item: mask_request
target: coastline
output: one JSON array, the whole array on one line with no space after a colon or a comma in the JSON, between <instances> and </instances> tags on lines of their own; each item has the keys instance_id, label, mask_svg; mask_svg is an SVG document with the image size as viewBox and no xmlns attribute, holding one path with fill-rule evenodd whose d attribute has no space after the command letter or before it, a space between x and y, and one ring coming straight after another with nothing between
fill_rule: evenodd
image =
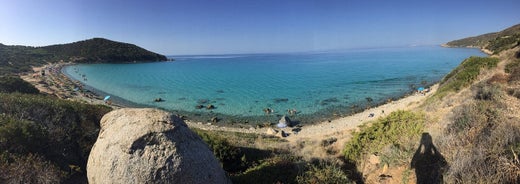
<instances>
[{"instance_id":1,"label":"coastline","mask_svg":"<svg viewBox=\"0 0 520 184\"><path fill-rule=\"evenodd\" d=\"M52 64L51 63L36 67L32 67L33 72L28 72L20 74L19 75L20 78L30 83L35 87L42 93L57 97L61 99L76 101L96 105L106 105L116 109L127 107L127 106L118 103L114 103L108 104L103 101L103 97L95 91L94 91L89 87L84 86L81 82L72 79L61 71L63 67L76 64L69 62L61 62ZM44 75L41 73L44 72Z\"/></svg>"},{"instance_id":2,"label":"coastline","mask_svg":"<svg viewBox=\"0 0 520 184\"><path fill-rule=\"evenodd\" d=\"M346 114L335 116L331 113L329 118L318 118L310 123L301 123L294 127L278 129L288 133L286 139L292 142L301 139L309 139L315 137L339 136L344 135L350 135L350 131L357 129L358 126L367 122L384 116L398 110L406 110L416 106L428 96L434 93L438 87L438 84L434 84L431 88L430 92L424 95L414 93L410 94L408 93L395 100L381 103L369 109L362 109ZM103 97L104 93L91 87L86 86L79 81L73 79L62 71L63 67L73 65L76 63L63 63L49 64L38 67L33 67L33 71L19 75L22 79L32 84L43 93L55 96L59 98L97 105L107 105L115 109L130 107L145 107L144 105L121 103L123 100L115 98L112 104L108 104L103 101ZM189 127L214 131L225 131L260 134L265 134L271 126L259 126L260 124L251 123L251 124L246 123L230 124L188 119L189 120L185 120ZM265 117L270 120L274 119L278 121L279 117L274 116L270 117ZM45 75L41 75L42 70L46 71ZM74 91L75 88L80 88L80 90ZM177 110L172 113L178 113ZM370 113L374 115L369 117ZM295 127L298 131L294 131Z\"/></svg>"},{"instance_id":3,"label":"coastline","mask_svg":"<svg viewBox=\"0 0 520 184\"><path fill-rule=\"evenodd\" d=\"M488 55L489 56L493 55L494 53L491 51L482 47L476 46L467 46L463 47L455 46L451 46L446 44L442 44L439 46L447 48L465 48L478 49L482 52Z\"/></svg>"}]
</instances>

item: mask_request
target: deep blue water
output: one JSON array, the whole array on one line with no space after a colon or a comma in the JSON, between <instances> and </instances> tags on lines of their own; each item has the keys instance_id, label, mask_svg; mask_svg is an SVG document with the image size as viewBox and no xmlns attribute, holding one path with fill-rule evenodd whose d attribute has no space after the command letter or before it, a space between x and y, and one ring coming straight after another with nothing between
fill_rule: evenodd
<instances>
[{"instance_id":1,"label":"deep blue water","mask_svg":"<svg viewBox=\"0 0 520 184\"><path fill-rule=\"evenodd\" d=\"M439 81L445 75L469 56L485 56L478 49L446 48L433 46L431 47L415 47L399 48L352 50L344 52L310 53L231 55L207 56L173 56L175 62L165 62L134 64L83 64L66 67L64 71L70 76L98 90L134 103L158 107L170 110L201 114L214 113L241 117L264 116L263 109L268 107L274 110L276 114L285 114L288 109L296 109L300 115L311 115L325 111L341 109L367 103L367 98L371 98L374 104L392 98L403 96L414 88ZM199 104L216 106L214 110L198 109L194 108ZM152 102L156 98L163 98L164 102ZM88 81L83 81L81 75L85 75ZM346 113L347 111L340 110L337 112Z\"/></svg>"}]
</instances>

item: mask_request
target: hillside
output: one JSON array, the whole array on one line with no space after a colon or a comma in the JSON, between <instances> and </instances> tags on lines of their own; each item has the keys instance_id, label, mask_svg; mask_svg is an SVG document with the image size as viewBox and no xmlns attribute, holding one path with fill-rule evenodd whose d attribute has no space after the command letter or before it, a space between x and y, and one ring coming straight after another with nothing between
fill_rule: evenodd
<instances>
[{"instance_id":1,"label":"hillside","mask_svg":"<svg viewBox=\"0 0 520 184\"><path fill-rule=\"evenodd\" d=\"M457 40L451 41L445 44L445 46L452 47L474 47L483 49L487 49L495 54L499 53L501 51L512 48L520 44L520 24L518 24L503 30L499 32L489 33L477 36L470 37Z\"/></svg>"},{"instance_id":2,"label":"hillside","mask_svg":"<svg viewBox=\"0 0 520 184\"><path fill-rule=\"evenodd\" d=\"M470 57L464 61L441 81L438 89L419 106L411 111L393 113L388 116L369 123L353 134L353 138L346 142L343 152L346 159L362 166L356 167L362 174L366 183L510 183L518 183L520 179L520 63L520 50L519 39L520 26L516 25L503 31L454 41L446 44L450 46L460 46L479 47L495 53L488 57Z\"/></svg>"},{"instance_id":3,"label":"hillside","mask_svg":"<svg viewBox=\"0 0 520 184\"><path fill-rule=\"evenodd\" d=\"M67 44L39 47L17 46L7 46L0 43L0 183L87 183L85 171L88 157L99 131L99 122L102 116L112 109L107 106L90 104L60 99L51 95L42 94L32 85L14 75L24 72L31 71L32 67L61 61L68 62L96 63L107 62L116 63L137 61L141 62L158 61L165 61L167 57L146 50L131 44L116 42L99 38Z\"/></svg>"},{"instance_id":4,"label":"hillside","mask_svg":"<svg viewBox=\"0 0 520 184\"><path fill-rule=\"evenodd\" d=\"M72 43L40 47L20 46L7 46L0 43L0 69L0 73L4 74L30 71L31 66L35 66L62 61L68 62L69 61L79 63L122 63L139 61L139 62L162 61L168 60L165 56L149 51L132 44L117 42L101 38L94 38L88 40L80 41Z\"/></svg>"}]
</instances>

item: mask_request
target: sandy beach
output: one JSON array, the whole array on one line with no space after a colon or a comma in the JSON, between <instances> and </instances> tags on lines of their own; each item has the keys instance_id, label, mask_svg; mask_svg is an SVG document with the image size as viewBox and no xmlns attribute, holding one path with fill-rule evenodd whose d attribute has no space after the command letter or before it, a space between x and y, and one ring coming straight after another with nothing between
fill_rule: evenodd
<instances>
[{"instance_id":1,"label":"sandy beach","mask_svg":"<svg viewBox=\"0 0 520 184\"><path fill-rule=\"evenodd\" d=\"M83 84L79 81L74 80L62 73L61 69L66 66L75 64L71 63L59 62L61 63L48 64L38 67L33 67L33 72L23 73L19 75L22 79L30 83L43 93L55 96L61 99L64 99L82 102L92 104L102 104L110 106L115 109L124 107L124 106L117 104L112 103L108 104L103 99L104 97L98 95L84 88Z\"/></svg>"},{"instance_id":2,"label":"sandy beach","mask_svg":"<svg viewBox=\"0 0 520 184\"><path fill-rule=\"evenodd\" d=\"M329 137L333 137L339 140L350 138L351 132L363 124L384 116L398 110L408 110L418 106L421 102L436 91L438 87L438 84L431 87L429 92L425 94L416 93L382 105L365 110L362 112L348 116L313 124L302 124L294 127L280 128L272 128L280 132L276 135L281 136L280 131L284 131L289 136L283 137L288 141L293 143L302 140L321 140ZM20 75L21 78L31 83L42 92L48 94L56 96L60 98L94 104L102 104L109 105L115 109L124 107L123 105L113 104L108 104L103 101L103 97L99 96L94 93L84 89L82 84L78 81L73 80L61 72L62 67L73 64L74 63L59 63L55 64L49 64L39 67L33 67L33 71ZM198 122L187 120L186 123L191 127L207 130L218 131L225 131L260 134L267 134L269 127L260 128L256 128L251 125L244 125L240 128L234 127L219 126L218 124ZM44 70L44 75L41 74Z\"/></svg>"}]
</instances>

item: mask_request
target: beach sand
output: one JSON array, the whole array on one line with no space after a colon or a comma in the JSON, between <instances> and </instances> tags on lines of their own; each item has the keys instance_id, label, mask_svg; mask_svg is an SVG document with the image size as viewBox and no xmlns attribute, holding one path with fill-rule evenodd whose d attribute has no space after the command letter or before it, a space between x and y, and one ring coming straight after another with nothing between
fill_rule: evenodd
<instances>
[{"instance_id":1,"label":"beach sand","mask_svg":"<svg viewBox=\"0 0 520 184\"><path fill-rule=\"evenodd\" d=\"M33 67L33 72L28 72L19 74L20 78L30 83L37 88L40 92L54 96L63 99L81 102L98 105L101 104L110 106L115 109L125 107L119 104L112 103L108 104L104 101L102 97L98 95L93 92L86 90L81 82L74 80L70 79L69 77L62 73L61 69L65 66L74 64L70 63L61 62L59 63L47 64L43 66L37 67ZM46 72L42 75L42 71Z\"/></svg>"}]
</instances>

